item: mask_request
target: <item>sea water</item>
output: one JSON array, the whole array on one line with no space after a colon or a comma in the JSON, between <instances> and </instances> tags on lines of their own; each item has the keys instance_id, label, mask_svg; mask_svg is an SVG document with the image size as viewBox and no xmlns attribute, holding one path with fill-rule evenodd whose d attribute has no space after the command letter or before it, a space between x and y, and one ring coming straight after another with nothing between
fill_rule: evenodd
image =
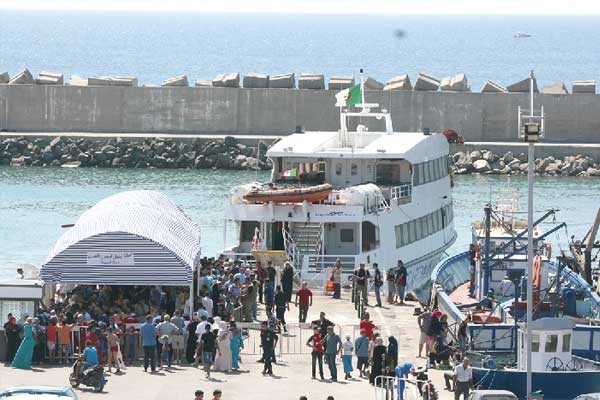
<instances>
[{"instance_id":1,"label":"sea water","mask_svg":"<svg viewBox=\"0 0 600 400\"><path fill-rule=\"evenodd\" d=\"M230 72L296 73L305 72L320 72L328 75L357 75L359 68L364 67L367 74L381 81L406 72L414 79L416 72L423 71L442 77L465 71L474 91L479 89L488 78L506 85L527 77L530 69L534 69L540 85L562 80L567 83L575 79L600 79L597 67L600 61L600 16L420 16L386 15L383 8L380 15L307 15L108 12L52 11L0 11L0 69L14 74L26 67L36 74L43 70L63 72L67 79L74 74L86 77L98 75L137 76L140 83L159 84L172 75L187 74L193 82L198 79L212 79L218 74ZM520 30L533 36L519 39L512 36Z\"/></svg>"},{"instance_id":2,"label":"sea water","mask_svg":"<svg viewBox=\"0 0 600 400\"><path fill-rule=\"evenodd\" d=\"M230 188L241 183L268 179L269 172L249 172L214 170L187 170L68 168L0 167L0 277L12 277L20 263L42 264L54 243L67 229L60 225L75 223L79 215L102 199L119 192L138 189L157 190L167 194L201 229L202 254L212 257L224 247L224 210ZM550 238L555 252L562 248L568 251L568 237L582 238L593 220L599 199L600 180L590 177L586 178L566 177L556 178L538 177L535 188L535 210L538 217L551 208L559 209L555 222L551 217L543 227L547 231L554 223L567 222L568 230L561 230ZM447 252L451 254L466 249L470 240L470 222L483 219L483 208L486 203L497 198L499 189L507 186L507 178L503 176L458 176L453 191L455 224L458 235L457 243ZM526 210L526 178L520 176L511 178L510 184L518 189L521 209ZM234 238L233 225L230 222L225 241L232 245Z\"/></svg>"}]
</instances>

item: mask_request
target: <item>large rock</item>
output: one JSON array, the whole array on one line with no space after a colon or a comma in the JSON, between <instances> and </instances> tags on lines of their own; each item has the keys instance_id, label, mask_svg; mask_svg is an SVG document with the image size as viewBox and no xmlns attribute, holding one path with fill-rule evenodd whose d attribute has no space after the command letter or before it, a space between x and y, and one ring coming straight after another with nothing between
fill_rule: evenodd
<instances>
[{"instance_id":1,"label":"large rock","mask_svg":"<svg viewBox=\"0 0 600 400\"><path fill-rule=\"evenodd\" d=\"M320 90L325 89L324 75L317 73L301 73L301 74L298 80L298 89L307 89Z\"/></svg>"},{"instance_id":2,"label":"large rock","mask_svg":"<svg viewBox=\"0 0 600 400\"><path fill-rule=\"evenodd\" d=\"M364 82L365 91L366 90L383 90L385 86L384 84L370 77L368 77Z\"/></svg>"},{"instance_id":3,"label":"large rock","mask_svg":"<svg viewBox=\"0 0 600 400\"><path fill-rule=\"evenodd\" d=\"M460 92L469 91L468 81L464 73L460 73L450 77L446 77L441 79L440 86L441 91L451 91Z\"/></svg>"},{"instance_id":4,"label":"large rock","mask_svg":"<svg viewBox=\"0 0 600 400\"><path fill-rule=\"evenodd\" d=\"M473 162L473 168L474 168L476 172L480 172L481 173L490 171L491 169L489 164L488 161L482 159Z\"/></svg>"},{"instance_id":5,"label":"large rock","mask_svg":"<svg viewBox=\"0 0 600 400\"><path fill-rule=\"evenodd\" d=\"M419 73L416 78L414 86L414 91L438 91L440 84L440 80L428 74L424 73Z\"/></svg>"},{"instance_id":6,"label":"large rock","mask_svg":"<svg viewBox=\"0 0 600 400\"><path fill-rule=\"evenodd\" d=\"M163 82L161 86L189 86L189 83L187 75L183 75L175 76L167 79Z\"/></svg>"},{"instance_id":7,"label":"large rock","mask_svg":"<svg viewBox=\"0 0 600 400\"><path fill-rule=\"evenodd\" d=\"M239 88L240 80L240 74L236 72L237 73L222 74L218 75L212 82L212 87L222 87Z\"/></svg>"},{"instance_id":8,"label":"large rock","mask_svg":"<svg viewBox=\"0 0 600 400\"><path fill-rule=\"evenodd\" d=\"M355 85L355 80L353 76L333 76L329 79L328 86L328 90L343 90Z\"/></svg>"},{"instance_id":9,"label":"large rock","mask_svg":"<svg viewBox=\"0 0 600 400\"><path fill-rule=\"evenodd\" d=\"M36 83L39 84L57 84L62 85L64 82L64 75L61 73L45 71L39 72L39 76L40 77L36 78Z\"/></svg>"},{"instance_id":10,"label":"large rock","mask_svg":"<svg viewBox=\"0 0 600 400\"><path fill-rule=\"evenodd\" d=\"M271 75L269 78L269 88L281 88L290 89L295 88L295 77L294 73L290 73L286 74Z\"/></svg>"},{"instance_id":11,"label":"large rock","mask_svg":"<svg viewBox=\"0 0 600 400\"><path fill-rule=\"evenodd\" d=\"M406 74L402 75L396 76L387 81L385 86L382 90L412 90L412 85L409 76Z\"/></svg>"},{"instance_id":12,"label":"large rock","mask_svg":"<svg viewBox=\"0 0 600 400\"><path fill-rule=\"evenodd\" d=\"M243 88L269 88L269 75L260 73L245 73L243 80Z\"/></svg>"},{"instance_id":13,"label":"large rock","mask_svg":"<svg viewBox=\"0 0 600 400\"><path fill-rule=\"evenodd\" d=\"M198 80L195 82L195 86L198 87L212 87L212 81L206 80Z\"/></svg>"},{"instance_id":14,"label":"large rock","mask_svg":"<svg viewBox=\"0 0 600 400\"><path fill-rule=\"evenodd\" d=\"M8 72L1 72L0 75L0 84L4 84L9 83L10 79Z\"/></svg>"},{"instance_id":15,"label":"large rock","mask_svg":"<svg viewBox=\"0 0 600 400\"><path fill-rule=\"evenodd\" d=\"M572 93L575 94L595 94L596 90L596 81L594 80L576 80L572 82Z\"/></svg>"},{"instance_id":16,"label":"large rock","mask_svg":"<svg viewBox=\"0 0 600 400\"><path fill-rule=\"evenodd\" d=\"M97 76L95 77L89 77L87 80L87 85L92 86L137 86L138 82L137 78L133 77L122 77L114 76L116 77L108 76Z\"/></svg>"},{"instance_id":17,"label":"large rock","mask_svg":"<svg viewBox=\"0 0 600 400\"><path fill-rule=\"evenodd\" d=\"M530 77L525 79L517 82L507 86L507 91L513 93L529 93L530 89ZM538 93L537 81L534 77L533 87L534 85L534 93Z\"/></svg>"},{"instance_id":18,"label":"large rock","mask_svg":"<svg viewBox=\"0 0 600 400\"><path fill-rule=\"evenodd\" d=\"M568 94L568 90L563 82L557 82L550 85L546 86L543 87L542 92L544 94L563 95Z\"/></svg>"},{"instance_id":19,"label":"large rock","mask_svg":"<svg viewBox=\"0 0 600 400\"><path fill-rule=\"evenodd\" d=\"M28 69L24 69L24 70L20 72L9 81L9 84L33 84L36 82L35 81L32 75Z\"/></svg>"},{"instance_id":20,"label":"large rock","mask_svg":"<svg viewBox=\"0 0 600 400\"><path fill-rule=\"evenodd\" d=\"M480 91L483 93L506 93L507 89L498 83L490 80L487 80L482 87Z\"/></svg>"}]
</instances>

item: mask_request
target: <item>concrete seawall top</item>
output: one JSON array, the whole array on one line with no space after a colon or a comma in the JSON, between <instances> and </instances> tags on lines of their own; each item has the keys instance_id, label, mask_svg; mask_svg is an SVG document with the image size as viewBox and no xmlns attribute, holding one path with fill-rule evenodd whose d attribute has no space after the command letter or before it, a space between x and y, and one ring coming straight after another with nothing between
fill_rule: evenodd
<instances>
[{"instance_id":1,"label":"concrete seawall top","mask_svg":"<svg viewBox=\"0 0 600 400\"><path fill-rule=\"evenodd\" d=\"M307 130L337 130L339 126L339 112L335 106L335 90L299 89L204 87L183 87L79 86L22 84L16 85L0 84L0 131L17 132L72 132L200 134L265 135L287 135L301 125ZM426 128L435 131L454 129L470 141L517 141L517 107L528 107L528 95L524 93L489 92L485 93L388 90L373 90L366 93L368 102L378 103L391 112L395 131L420 131ZM600 132L600 96L595 94L560 95L535 94L536 106L543 105L547 116L546 142L563 143L599 143Z\"/></svg>"}]
</instances>

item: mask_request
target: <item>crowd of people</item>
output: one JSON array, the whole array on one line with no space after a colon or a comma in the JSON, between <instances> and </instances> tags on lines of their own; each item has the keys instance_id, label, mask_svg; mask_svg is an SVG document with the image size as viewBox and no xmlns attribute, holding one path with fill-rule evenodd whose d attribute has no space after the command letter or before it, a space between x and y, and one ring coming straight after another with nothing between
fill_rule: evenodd
<instances>
[{"instance_id":1,"label":"crowd of people","mask_svg":"<svg viewBox=\"0 0 600 400\"><path fill-rule=\"evenodd\" d=\"M257 335L262 354L259 362L263 363L262 374L272 376L276 349L281 336L287 333L290 307L297 309L297 319L300 324L306 323L309 311L313 304L313 295L305 281L294 291L297 276L290 263L278 270L269 262L264 266L259 262L251 267L243 261L219 259L203 259L199 275L195 279L195 292L199 293L192 305L189 299L189 289L155 287L91 286L59 287L48 305L41 304L35 315L9 316L4 328L7 342L7 359L15 368L29 368L32 363L69 363L74 355L83 353L87 343L96 351L98 364L120 373L143 353L143 371L171 368L173 363L186 363L203 369L208 379L214 371L239 371L240 355L251 332L240 323L254 323L260 330ZM353 379L353 373L375 385L377 376L399 377L407 373L405 363L399 362L398 341L391 335L384 340L367 312L359 324L360 336L342 335L322 311L319 318L309 323L313 333L304 344L311 348L311 378L325 380L324 364L328 370L328 381L338 381L338 364L340 360L345 380ZM459 360L466 348L466 323L458 328L458 353L448 342L448 318L437 310L422 312L418 318L420 331L419 358L424 350L430 367ZM388 270L385 276L375 263L370 272L362 262L352 274L357 294L367 307L371 286L375 295L376 307L382 307L383 286L387 280L387 303L404 305L409 272L400 260L396 268ZM332 269L333 299L341 298L342 265L338 259Z\"/></svg>"}]
</instances>

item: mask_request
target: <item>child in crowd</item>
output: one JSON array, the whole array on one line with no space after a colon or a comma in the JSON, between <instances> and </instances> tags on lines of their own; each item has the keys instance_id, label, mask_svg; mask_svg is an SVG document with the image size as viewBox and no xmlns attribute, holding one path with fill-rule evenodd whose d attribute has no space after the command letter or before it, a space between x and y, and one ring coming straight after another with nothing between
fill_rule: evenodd
<instances>
[{"instance_id":1,"label":"child in crowd","mask_svg":"<svg viewBox=\"0 0 600 400\"><path fill-rule=\"evenodd\" d=\"M107 338L108 346L108 355L107 360L108 368L108 372L111 372L112 363L114 361L116 368L116 373L120 373L120 367L118 358L119 348L119 339L115 332L114 328L108 328Z\"/></svg>"},{"instance_id":2,"label":"child in crowd","mask_svg":"<svg viewBox=\"0 0 600 400\"><path fill-rule=\"evenodd\" d=\"M53 363L56 357L56 352L57 330L57 321L55 317L50 319L49 323L46 327L46 339L48 351L49 363Z\"/></svg>"},{"instance_id":3,"label":"child in crowd","mask_svg":"<svg viewBox=\"0 0 600 400\"><path fill-rule=\"evenodd\" d=\"M171 346L169 342L169 336L165 335L164 335L159 338L162 348L160 360L160 369L164 369L164 366L165 362L168 366L169 356L170 346Z\"/></svg>"},{"instance_id":4,"label":"child in crowd","mask_svg":"<svg viewBox=\"0 0 600 400\"><path fill-rule=\"evenodd\" d=\"M132 365L134 360L136 356L136 344L139 333L135 331L135 329L132 325L127 328L126 340L127 354L127 360L130 366Z\"/></svg>"}]
</instances>

